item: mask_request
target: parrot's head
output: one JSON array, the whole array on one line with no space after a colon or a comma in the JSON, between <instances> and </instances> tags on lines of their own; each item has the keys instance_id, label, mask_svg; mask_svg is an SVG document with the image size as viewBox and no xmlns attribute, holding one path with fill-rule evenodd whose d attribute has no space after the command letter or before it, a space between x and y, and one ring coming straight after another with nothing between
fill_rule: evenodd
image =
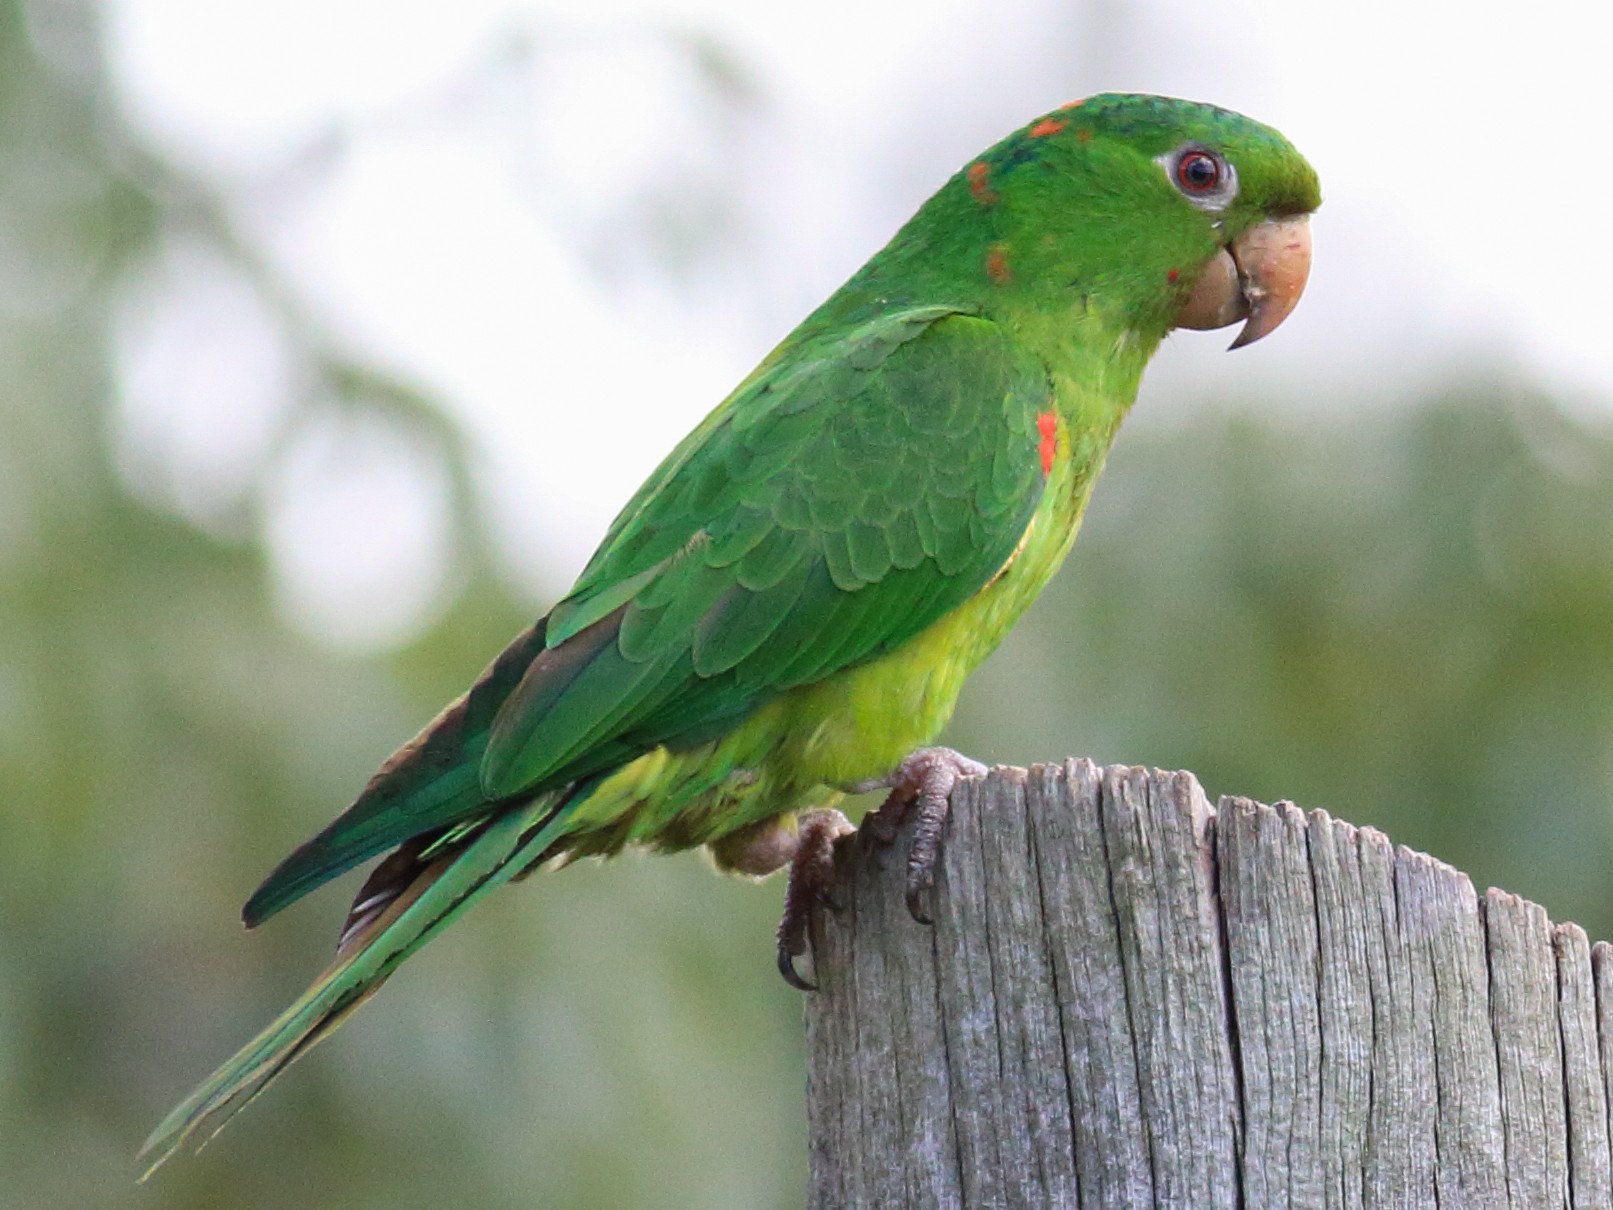
<instances>
[{"instance_id":1,"label":"parrot's head","mask_svg":"<svg viewBox=\"0 0 1613 1210\"><path fill-rule=\"evenodd\" d=\"M1018 131L959 174L978 211L990 211L1001 248L1028 252L1021 281L1051 301L1054 292L1078 289L1085 304L1141 335L1157 339L1173 327L1214 328L1245 322L1232 348L1249 344L1275 329L1297 304L1311 265L1308 217L1321 203L1316 173L1281 134L1244 116L1209 105L1157 96L1104 94L1064 107Z\"/></svg>"}]
</instances>

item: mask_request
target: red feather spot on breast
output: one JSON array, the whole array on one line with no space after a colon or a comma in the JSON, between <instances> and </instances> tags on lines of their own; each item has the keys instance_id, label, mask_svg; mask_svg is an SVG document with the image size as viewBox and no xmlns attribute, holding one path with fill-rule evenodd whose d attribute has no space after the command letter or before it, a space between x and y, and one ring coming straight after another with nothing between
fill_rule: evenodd
<instances>
[{"instance_id":1,"label":"red feather spot on breast","mask_svg":"<svg viewBox=\"0 0 1613 1210\"><path fill-rule=\"evenodd\" d=\"M989 166L983 161L977 161L968 167L967 174L972 196L981 204L987 206L994 204L998 199L998 194L989 186Z\"/></svg>"},{"instance_id":2,"label":"red feather spot on breast","mask_svg":"<svg viewBox=\"0 0 1613 1210\"><path fill-rule=\"evenodd\" d=\"M1051 409L1040 414L1037 419L1037 426L1040 436L1039 451L1044 478L1051 474L1057 450L1057 413Z\"/></svg>"},{"instance_id":3,"label":"red feather spot on breast","mask_svg":"<svg viewBox=\"0 0 1613 1210\"><path fill-rule=\"evenodd\" d=\"M1031 127L1028 133L1033 138L1042 138L1056 134L1064 129L1068 123L1062 120L1053 118L1045 118Z\"/></svg>"},{"instance_id":4,"label":"red feather spot on breast","mask_svg":"<svg viewBox=\"0 0 1613 1210\"><path fill-rule=\"evenodd\" d=\"M1008 247L1001 243L992 245L988 250L985 265L987 274L991 281L997 284L1004 284L1011 280L1012 274L1007 257Z\"/></svg>"},{"instance_id":5,"label":"red feather spot on breast","mask_svg":"<svg viewBox=\"0 0 1613 1210\"><path fill-rule=\"evenodd\" d=\"M1167 279L1169 283L1174 284L1178 281L1180 274L1178 268L1171 268L1167 274Z\"/></svg>"}]
</instances>

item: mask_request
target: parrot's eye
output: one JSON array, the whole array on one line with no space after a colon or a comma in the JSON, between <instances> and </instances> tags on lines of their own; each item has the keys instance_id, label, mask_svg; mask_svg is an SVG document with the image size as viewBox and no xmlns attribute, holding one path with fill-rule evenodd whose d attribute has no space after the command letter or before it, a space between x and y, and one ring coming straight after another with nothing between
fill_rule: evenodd
<instances>
[{"instance_id":1,"label":"parrot's eye","mask_svg":"<svg viewBox=\"0 0 1613 1210\"><path fill-rule=\"evenodd\" d=\"M1217 211L1227 205L1237 193L1236 175L1231 164L1220 155L1197 144L1189 144L1157 160L1173 184L1182 194L1201 208Z\"/></svg>"},{"instance_id":2,"label":"parrot's eye","mask_svg":"<svg viewBox=\"0 0 1613 1210\"><path fill-rule=\"evenodd\" d=\"M1210 153L1195 151L1182 156L1177 165L1176 174L1177 182L1184 191L1193 194L1202 194L1210 192L1219 184L1222 175L1220 165Z\"/></svg>"}]
</instances>

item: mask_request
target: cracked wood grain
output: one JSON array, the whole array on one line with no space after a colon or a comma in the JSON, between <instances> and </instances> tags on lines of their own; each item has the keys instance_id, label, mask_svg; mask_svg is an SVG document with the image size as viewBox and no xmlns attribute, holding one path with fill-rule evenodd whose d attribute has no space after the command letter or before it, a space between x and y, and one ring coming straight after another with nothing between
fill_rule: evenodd
<instances>
[{"instance_id":1,"label":"cracked wood grain","mask_svg":"<svg viewBox=\"0 0 1613 1210\"><path fill-rule=\"evenodd\" d=\"M1613 1203L1613 950L1514 896L1491 890L1481 900L1460 871L1321 813L1226 798L1213 810L1191 775L1077 762L999 771L958 785L935 889L933 929L912 922L901 899L906 837L881 857L848 840L837 860L839 908L813 919L813 963L820 990L805 998L812 1207L1330 1207L1605 1207Z\"/></svg>"}]
</instances>

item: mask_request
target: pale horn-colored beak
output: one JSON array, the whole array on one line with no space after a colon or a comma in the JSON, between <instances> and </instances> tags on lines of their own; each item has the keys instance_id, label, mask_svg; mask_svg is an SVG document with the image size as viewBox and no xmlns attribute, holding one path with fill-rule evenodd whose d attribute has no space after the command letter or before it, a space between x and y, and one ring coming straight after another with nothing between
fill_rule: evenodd
<instances>
[{"instance_id":1,"label":"pale horn-colored beak","mask_svg":"<svg viewBox=\"0 0 1613 1210\"><path fill-rule=\"evenodd\" d=\"M1206 265L1188 298L1178 312L1173 326L1197 329L1216 329L1244 319L1246 324L1230 347L1236 349L1253 343L1277 328L1296 306L1306 285L1311 261L1311 239L1307 216L1263 222L1243 233Z\"/></svg>"}]
</instances>

